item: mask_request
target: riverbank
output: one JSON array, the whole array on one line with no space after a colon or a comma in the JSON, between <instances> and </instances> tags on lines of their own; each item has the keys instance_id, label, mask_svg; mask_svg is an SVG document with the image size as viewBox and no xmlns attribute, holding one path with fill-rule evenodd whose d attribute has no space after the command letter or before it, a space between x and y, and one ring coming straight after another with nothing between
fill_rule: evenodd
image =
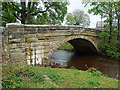
<instances>
[{"instance_id":1,"label":"riverbank","mask_svg":"<svg viewBox=\"0 0 120 90\"><path fill-rule=\"evenodd\" d=\"M96 73L91 73L90 70L86 71L83 71L75 69L56 68L47 67L33 66L17 63L19 64L12 64L8 66L4 65L3 66L3 81L4 85L2 86L6 87L5 86L9 88L118 88L118 80L112 78L106 77L101 76L101 74L98 70Z\"/></svg>"},{"instance_id":2,"label":"riverbank","mask_svg":"<svg viewBox=\"0 0 120 90\"><path fill-rule=\"evenodd\" d=\"M63 44L57 49L59 50L63 50L70 51L74 51L74 47L69 43L67 42Z\"/></svg>"}]
</instances>

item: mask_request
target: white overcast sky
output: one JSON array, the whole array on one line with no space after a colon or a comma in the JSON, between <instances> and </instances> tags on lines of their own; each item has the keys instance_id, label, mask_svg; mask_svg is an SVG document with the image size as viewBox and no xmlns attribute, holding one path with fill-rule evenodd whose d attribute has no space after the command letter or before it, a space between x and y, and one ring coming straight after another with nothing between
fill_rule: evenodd
<instances>
[{"instance_id":1,"label":"white overcast sky","mask_svg":"<svg viewBox=\"0 0 120 90\"><path fill-rule=\"evenodd\" d=\"M96 22L98 21L101 21L101 19L100 15L96 15L90 14L87 12L89 8L90 10L91 6L88 6L84 7L84 4L81 3L82 0L69 0L70 4L68 7L68 13L71 12L72 12L77 9L83 10L83 11L89 15L90 19L90 26L88 27L93 28L97 27L96 26Z\"/></svg>"}]
</instances>

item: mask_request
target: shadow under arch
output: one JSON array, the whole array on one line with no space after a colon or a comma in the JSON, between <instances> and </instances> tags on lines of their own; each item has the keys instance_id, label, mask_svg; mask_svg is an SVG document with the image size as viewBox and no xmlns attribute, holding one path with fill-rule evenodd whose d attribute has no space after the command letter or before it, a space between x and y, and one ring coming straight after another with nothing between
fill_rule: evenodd
<instances>
[{"instance_id":1,"label":"shadow under arch","mask_svg":"<svg viewBox=\"0 0 120 90\"><path fill-rule=\"evenodd\" d=\"M67 42L68 42L74 47L76 52L80 54L98 54L99 52L98 47L97 49L97 44L93 41L95 40L93 40L87 36L81 36L83 35L79 36L71 36L64 39L58 42L59 43L55 45L54 48L52 48L46 56L45 58L48 59L49 57L50 56L51 56L54 51L58 49L56 48L58 48L63 44Z\"/></svg>"},{"instance_id":2,"label":"shadow under arch","mask_svg":"<svg viewBox=\"0 0 120 90\"><path fill-rule=\"evenodd\" d=\"M98 54L98 51L97 48L93 45L94 44L89 41L85 39L79 38L75 38L77 39L70 40L68 41L74 48L77 54Z\"/></svg>"}]
</instances>

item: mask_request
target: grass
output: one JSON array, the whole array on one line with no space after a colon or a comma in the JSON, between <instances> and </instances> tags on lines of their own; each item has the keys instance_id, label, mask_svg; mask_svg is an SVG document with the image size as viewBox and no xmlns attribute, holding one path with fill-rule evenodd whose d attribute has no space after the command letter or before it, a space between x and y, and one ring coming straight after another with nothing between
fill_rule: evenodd
<instances>
[{"instance_id":1,"label":"grass","mask_svg":"<svg viewBox=\"0 0 120 90\"><path fill-rule=\"evenodd\" d=\"M69 43L67 42L63 44L57 49L62 50L73 51L74 49L74 47Z\"/></svg>"},{"instance_id":2,"label":"grass","mask_svg":"<svg viewBox=\"0 0 120 90\"><path fill-rule=\"evenodd\" d=\"M102 76L101 73L96 72L98 74L92 73L90 72L93 71L93 69L89 69L88 71L83 71L75 69L56 68L47 67L33 66L29 66L25 64L21 64L17 63L19 64L12 64L7 66L3 65L3 77L2 82L6 85L3 85L3 87L7 86L9 88L118 88L118 80L111 78ZM95 71L95 68L94 70Z\"/></svg>"}]
</instances>

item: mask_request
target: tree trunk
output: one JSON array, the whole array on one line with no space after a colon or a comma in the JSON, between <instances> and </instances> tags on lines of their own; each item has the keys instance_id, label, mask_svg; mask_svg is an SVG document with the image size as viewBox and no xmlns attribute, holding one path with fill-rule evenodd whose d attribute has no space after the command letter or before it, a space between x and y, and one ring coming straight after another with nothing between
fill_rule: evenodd
<instances>
[{"instance_id":1,"label":"tree trunk","mask_svg":"<svg viewBox=\"0 0 120 90\"><path fill-rule=\"evenodd\" d=\"M117 40L119 40L120 36L119 37L120 27L120 19L118 19L118 31Z\"/></svg>"},{"instance_id":2,"label":"tree trunk","mask_svg":"<svg viewBox=\"0 0 120 90\"><path fill-rule=\"evenodd\" d=\"M21 2L22 7L21 14L21 23L24 24L25 24L26 18L26 5L25 7L26 3L25 2Z\"/></svg>"},{"instance_id":3,"label":"tree trunk","mask_svg":"<svg viewBox=\"0 0 120 90\"><path fill-rule=\"evenodd\" d=\"M109 20L110 31L109 35L110 33L109 40L109 44L111 42L110 39L111 41L112 31L112 9L110 9L109 16L110 22ZM109 7L111 7L113 6L109 4Z\"/></svg>"},{"instance_id":4,"label":"tree trunk","mask_svg":"<svg viewBox=\"0 0 120 90\"><path fill-rule=\"evenodd\" d=\"M29 0L27 10L26 20L29 25L30 23L31 19L30 21L30 17L31 9L30 11L31 7L30 9L31 5L31 0Z\"/></svg>"},{"instance_id":5,"label":"tree trunk","mask_svg":"<svg viewBox=\"0 0 120 90\"><path fill-rule=\"evenodd\" d=\"M118 44L117 47L119 52L120 46L119 48L120 42L120 2L118 2L118 12L117 10L118 14L117 13L118 17L118 31L117 36Z\"/></svg>"},{"instance_id":6,"label":"tree trunk","mask_svg":"<svg viewBox=\"0 0 120 90\"><path fill-rule=\"evenodd\" d=\"M120 48L119 46L120 44L120 19L118 19L118 33L117 38L118 42L117 47L119 52Z\"/></svg>"}]
</instances>

